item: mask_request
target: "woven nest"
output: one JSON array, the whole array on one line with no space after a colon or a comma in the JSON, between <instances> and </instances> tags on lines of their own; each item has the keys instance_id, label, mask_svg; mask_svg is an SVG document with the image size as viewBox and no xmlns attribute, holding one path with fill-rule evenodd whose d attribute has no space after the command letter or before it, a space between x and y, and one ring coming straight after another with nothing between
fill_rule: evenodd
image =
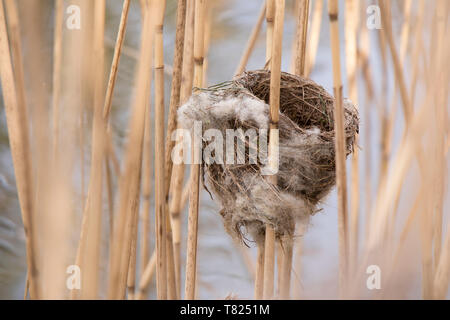
<instances>
[{"instance_id":1,"label":"woven nest","mask_svg":"<svg viewBox=\"0 0 450 320\"><path fill-rule=\"evenodd\" d=\"M220 214L223 218L225 228L233 237L241 240L248 239L247 234L257 241L263 238L266 224L273 226L278 237L285 235L293 235L295 222L307 224L311 215L318 211L318 205L336 183L335 162L333 104L334 98L319 85L308 79L286 73L281 73L279 129L279 169L277 175L277 185L272 185L262 173L262 169L266 163L260 159L254 164L249 161L249 155L261 147L252 143L245 135L238 135L234 142L235 148L235 160L239 155L246 160L243 164L227 163L224 155L212 154L223 157L223 161L202 161L202 175L205 188L213 193L213 197L221 206ZM202 89L191 97L178 111L178 121L182 127L192 129L195 121L202 121L202 132L210 129L219 130L225 138L227 129L240 129L244 132L249 129L265 130L269 127L269 112L270 72L265 70L246 72L236 77L231 81L206 89ZM349 100L344 100L346 152L348 156L353 150L353 142L359 126L358 112ZM238 142L246 145L244 154L239 154ZM211 142L203 139L203 148L222 141Z\"/></svg>"}]
</instances>

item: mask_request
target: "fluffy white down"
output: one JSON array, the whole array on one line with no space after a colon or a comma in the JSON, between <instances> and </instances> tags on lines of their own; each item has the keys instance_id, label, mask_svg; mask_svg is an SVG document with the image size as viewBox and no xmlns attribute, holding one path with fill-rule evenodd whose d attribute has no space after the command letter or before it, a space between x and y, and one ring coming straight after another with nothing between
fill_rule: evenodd
<instances>
[{"instance_id":1,"label":"fluffy white down","mask_svg":"<svg viewBox=\"0 0 450 320\"><path fill-rule=\"evenodd\" d=\"M178 122L181 127L187 129L192 129L194 121L223 121L227 119L236 119L243 122L254 121L260 129L267 129L269 121L268 114L269 106L263 101L245 94L233 95L223 95L219 96L206 92L192 95L188 101L178 109Z\"/></svg>"}]
</instances>

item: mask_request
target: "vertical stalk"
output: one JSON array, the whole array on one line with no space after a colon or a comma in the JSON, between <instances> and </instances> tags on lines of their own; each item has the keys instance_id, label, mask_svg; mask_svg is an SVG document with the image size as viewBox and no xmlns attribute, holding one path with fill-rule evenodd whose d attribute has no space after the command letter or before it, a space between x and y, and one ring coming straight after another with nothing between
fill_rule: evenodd
<instances>
[{"instance_id":1,"label":"vertical stalk","mask_svg":"<svg viewBox=\"0 0 450 320\"><path fill-rule=\"evenodd\" d=\"M156 233L157 259L157 293L158 299L163 300L167 299L167 266L166 227L165 202L165 188L164 138L164 65L163 42L163 33L164 13L166 4L165 0L158 2L159 7L157 13L155 27L155 54L154 58L155 80L155 211Z\"/></svg>"},{"instance_id":2,"label":"vertical stalk","mask_svg":"<svg viewBox=\"0 0 450 320\"><path fill-rule=\"evenodd\" d=\"M349 92L349 99L357 106L358 104L357 69L357 38L359 7L359 0L346 0L345 7L345 35L346 63ZM357 133L354 140L352 157L351 186L351 197L349 233L349 254L350 264L349 269L354 271L358 253L358 247L359 209L360 205L359 196L359 152L358 148L359 134Z\"/></svg>"},{"instance_id":3,"label":"vertical stalk","mask_svg":"<svg viewBox=\"0 0 450 320\"><path fill-rule=\"evenodd\" d=\"M103 195L103 183L104 143L106 131L106 126L102 114L104 88L103 81L104 45L105 11L105 0L95 1L94 14L95 12L94 29L94 37L93 42L95 64L98 69L94 81L94 113L93 117L91 167L90 177L86 207L86 213L88 221L87 228L86 239L82 240L86 243L82 265L86 275L82 293L82 298L87 299L96 299L98 294L99 268L100 247L101 237L101 223Z\"/></svg>"},{"instance_id":4,"label":"vertical stalk","mask_svg":"<svg viewBox=\"0 0 450 320\"><path fill-rule=\"evenodd\" d=\"M165 182L165 210L167 233L168 279L168 299L174 299L178 298L177 282L173 243L173 239L170 214L169 209L169 199L170 181L172 173L173 163L171 157L172 150L175 143L172 139L172 134L176 127L176 118L177 110L180 104L180 97L181 81L183 61L183 54L185 30L186 12L186 0L179 0L177 8L177 17L175 43L175 48L172 78L172 85L169 110L168 126L166 138L165 153L165 174L164 178Z\"/></svg>"},{"instance_id":5,"label":"vertical stalk","mask_svg":"<svg viewBox=\"0 0 450 320\"><path fill-rule=\"evenodd\" d=\"M149 101L147 101L145 121L144 143L143 150L143 178L142 192L143 202L141 214L141 237L140 250L141 248L140 257L141 261L140 268L141 278L146 266L149 261L149 254L150 250L149 246L150 234L150 210L152 189L151 191L152 183L152 154L153 156L151 133L151 106Z\"/></svg>"},{"instance_id":6,"label":"vertical stalk","mask_svg":"<svg viewBox=\"0 0 450 320\"><path fill-rule=\"evenodd\" d=\"M59 132L59 104L61 81L61 74L62 52L62 35L64 19L64 15L63 0L56 0L55 5L55 17L54 34L53 57L53 80L52 78L53 86L52 108L53 122L53 157L55 157L57 153L57 149Z\"/></svg>"},{"instance_id":7,"label":"vertical stalk","mask_svg":"<svg viewBox=\"0 0 450 320\"><path fill-rule=\"evenodd\" d=\"M170 213L172 220L173 237L174 255L175 273L177 289L177 296L181 298L181 212L184 206L182 200L185 165L181 163L173 166L173 170L171 180L172 199L170 205ZM194 15L195 5L194 0L187 0L185 38L183 52L183 57L182 76L180 92L180 102L184 103L191 94L191 92L193 81L193 70L194 66L193 53L194 23ZM180 141L180 137L177 137L177 141Z\"/></svg>"},{"instance_id":8,"label":"vertical stalk","mask_svg":"<svg viewBox=\"0 0 450 320\"><path fill-rule=\"evenodd\" d=\"M265 253L264 246L264 242L260 240L257 244L257 260L254 290L255 292L255 299L260 301L263 297L264 272L264 257Z\"/></svg>"},{"instance_id":9,"label":"vertical stalk","mask_svg":"<svg viewBox=\"0 0 450 320\"><path fill-rule=\"evenodd\" d=\"M105 98L105 102L103 110L103 117L108 118L110 112L112 100L118 68L120 58L123 45L128 17L129 8L130 4L130 0L124 0L123 5L119 27L118 35L116 41L109 79L107 89L107 93Z\"/></svg>"},{"instance_id":10,"label":"vertical stalk","mask_svg":"<svg viewBox=\"0 0 450 320\"><path fill-rule=\"evenodd\" d=\"M297 7L297 26L295 44L295 63L294 74L298 75L305 76L306 54L306 44L308 28L309 2L309 0L299 0Z\"/></svg>"},{"instance_id":11,"label":"vertical stalk","mask_svg":"<svg viewBox=\"0 0 450 320\"><path fill-rule=\"evenodd\" d=\"M198 218L199 196L199 179L200 173L199 152L197 144L193 140L192 145L191 183L189 202L188 233L186 272L185 299L191 300L195 299L196 277L196 267L198 231ZM194 43L194 86L201 87L203 83L204 35L205 0L196 0L195 5Z\"/></svg>"},{"instance_id":12,"label":"vertical stalk","mask_svg":"<svg viewBox=\"0 0 450 320\"><path fill-rule=\"evenodd\" d=\"M149 10L145 17L144 27L142 32L140 56L136 80L136 95L130 118L128 141L125 150L124 168L120 180L120 190L118 210L115 226L113 244L113 250L110 262L109 286L108 295L108 299L123 299L125 295L132 240L133 234L136 229L136 218L140 187L140 172L142 160L142 149L144 133L146 103L149 98L149 82L151 79L149 72L153 56L152 51L154 16L162 8L157 8L154 13Z\"/></svg>"},{"instance_id":13,"label":"vertical stalk","mask_svg":"<svg viewBox=\"0 0 450 320\"><path fill-rule=\"evenodd\" d=\"M308 76L311 72L315 62L318 46L320 33L322 18L323 4L323 0L316 0L315 3L312 15L312 19L311 23L310 34L308 44L308 48L306 54L306 61L305 74Z\"/></svg>"},{"instance_id":14,"label":"vertical stalk","mask_svg":"<svg viewBox=\"0 0 450 320\"><path fill-rule=\"evenodd\" d=\"M285 0L277 0L271 4L275 5L275 23L273 31L273 36L269 35L271 44L271 55L270 59L271 65L270 92L270 120L269 155L270 167L277 172L278 160L278 143L279 141L278 130L280 95L281 67L282 41L284 18ZM275 235L274 231L268 224L266 227L264 269L264 298L269 299L273 297L274 277L274 267ZM273 185L277 186L277 175L273 175L268 178ZM269 4L267 11L269 13Z\"/></svg>"},{"instance_id":15,"label":"vertical stalk","mask_svg":"<svg viewBox=\"0 0 450 320\"><path fill-rule=\"evenodd\" d=\"M341 298L345 291L345 284L347 275L348 261L348 254L347 197L346 174L345 159L346 155L345 151L344 128L344 116L343 103L340 60L339 41L338 18L338 4L337 0L328 0L328 6L330 25L330 31L332 55L333 76L334 106L334 121L335 139L336 161L337 190L338 196L338 223L339 245L339 287Z\"/></svg>"},{"instance_id":16,"label":"vertical stalk","mask_svg":"<svg viewBox=\"0 0 450 320\"><path fill-rule=\"evenodd\" d=\"M31 299L36 299L40 297L40 290L37 265L36 260L36 247L34 219L33 190L31 157L28 127L28 115L25 103L24 82L20 83L23 79L23 66L21 59L18 18L16 14L17 10L13 1L8 1L9 13L14 13L8 17L11 28L11 36L12 52L14 56L14 63L16 67L16 84L14 78L14 72L11 57L3 5L3 1L0 1L0 74L8 131L9 142L12 156L19 201L21 209L26 238L28 278Z\"/></svg>"}]
</instances>

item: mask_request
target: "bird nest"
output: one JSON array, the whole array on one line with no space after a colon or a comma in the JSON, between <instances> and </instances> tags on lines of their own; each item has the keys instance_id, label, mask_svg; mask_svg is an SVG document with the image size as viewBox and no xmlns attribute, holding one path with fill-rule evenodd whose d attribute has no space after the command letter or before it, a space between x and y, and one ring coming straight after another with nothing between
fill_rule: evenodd
<instances>
[{"instance_id":1,"label":"bird nest","mask_svg":"<svg viewBox=\"0 0 450 320\"><path fill-rule=\"evenodd\" d=\"M261 138L266 135L270 120L269 110L270 80L270 72L265 70L246 72L237 76L231 81L205 89L200 89L178 110L178 120L181 127L193 130L195 121L202 121L202 145L203 149L202 180L205 187L221 205L220 212L227 232L235 238L244 240L249 233L257 242L263 238L265 231L265 225L271 225L278 237L285 235L293 235L296 221L306 225L311 215L318 211L318 204L329 192L336 181L333 106L334 98L312 80L286 73L281 73L279 127L279 160L276 186L270 183L264 173L267 163L267 147L267 141ZM353 151L354 140L359 126L358 112L350 101L344 100L344 116L346 151L347 156ZM226 158L223 151L224 139L217 139L217 133L227 138L231 128L233 133L231 157L235 161L229 161L230 145L227 139ZM258 143L247 133L249 129L257 130ZM214 142L210 135L205 135L209 129L214 129ZM259 155L255 161L254 154ZM205 157L207 149L209 156Z\"/></svg>"}]
</instances>

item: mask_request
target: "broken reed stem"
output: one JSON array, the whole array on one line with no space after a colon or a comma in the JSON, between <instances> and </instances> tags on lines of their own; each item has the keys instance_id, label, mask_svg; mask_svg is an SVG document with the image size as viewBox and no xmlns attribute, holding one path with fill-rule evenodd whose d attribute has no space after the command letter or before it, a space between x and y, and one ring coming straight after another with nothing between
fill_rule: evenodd
<instances>
[{"instance_id":1,"label":"broken reed stem","mask_svg":"<svg viewBox=\"0 0 450 320\"><path fill-rule=\"evenodd\" d=\"M345 41L346 63L348 83L348 88L349 98L358 109L357 65L357 37L359 10L359 0L347 0L345 3ZM354 270L356 264L358 252L358 248L359 208L360 204L359 197L359 152L358 147L359 135L357 132L353 144L351 180L351 201L349 222L349 262L350 260L349 270Z\"/></svg>"},{"instance_id":2,"label":"broken reed stem","mask_svg":"<svg viewBox=\"0 0 450 320\"><path fill-rule=\"evenodd\" d=\"M169 206L169 199L170 181L172 173L173 163L171 157L172 150L176 142L172 140L172 134L176 127L176 117L178 108L180 104L180 94L183 59L184 38L185 34L186 8L186 0L179 0L177 7L177 15L175 43L175 49L173 67L171 93L169 110L168 125L165 146L165 173L164 177L165 183L165 210L167 234L168 266L168 287L169 299L179 299L179 294L177 288L177 278L175 274L175 268L173 244L173 239Z\"/></svg>"},{"instance_id":3,"label":"broken reed stem","mask_svg":"<svg viewBox=\"0 0 450 320\"><path fill-rule=\"evenodd\" d=\"M282 41L284 18L285 0L277 0L271 4L275 4L275 21L271 46L271 59L270 96L270 118L269 165L274 172L277 172L279 163L278 155L279 142L278 127L280 103L281 60L282 52ZM273 297L274 277L274 266L275 234L273 228L267 225L266 228L265 247L264 284L264 299L270 299ZM276 186L277 180L276 174L268 177L271 183Z\"/></svg>"},{"instance_id":4,"label":"broken reed stem","mask_svg":"<svg viewBox=\"0 0 450 320\"><path fill-rule=\"evenodd\" d=\"M15 70L13 70L3 5L3 1L0 1L0 74L5 110L9 141L13 162L19 201L22 214L22 219L26 237L26 254L28 274L27 279L31 299L38 299L40 296L40 285L38 277L38 273L36 257L36 244L34 220L34 213L32 171L30 147L28 127L28 115L25 102L25 89L23 79L24 79L23 66L21 59L20 34L18 22L17 8L14 1L8 0L7 5L11 36L12 53L14 57ZM16 76L16 82L15 84L14 71Z\"/></svg>"},{"instance_id":5,"label":"broken reed stem","mask_svg":"<svg viewBox=\"0 0 450 320\"><path fill-rule=\"evenodd\" d=\"M297 25L296 29L295 50L295 61L294 74L297 75L305 76L306 46L308 27L309 4L309 0L298 0L297 9Z\"/></svg>"},{"instance_id":6,"label":"broken reed stem","mask_svg":"<svg viewBox=\"0 0 450 320\"><path fill-rule=\"evenodd\" d=\"M142 147L144 132L146 103L149 98L150 67L153 56L152 47L153 37L154 15L158 10L155 13L149 9L145 16L144 29L143 27L141 42L141 56L139 63L136 80L136 95L131 114L129 125L129 131L128 140L125 150L124 169L120 178L118 210L116 217L113 244L113 250L110 262L110 266L108 296L109 299L123 299L125 295L128 269L130 260L130 254L132 238L133 233L136 227L135 224L139 197L140 183L140 173L142 158Z\"/></svg>"},{"instance_id":7,"label":"broken reed stem","mask_svg":"<svg viewBox=\"0 0 450 320\"><path fill-rule=\"evenodd\" d=\"M266 9L266 0L261 7L256 24L252 30L244 51L241 58L238 66L234 74L235 75L242 74L240 73L244 72L249 59L254 49L257 40L261 30L262 24L264 20Z\"/></svg>"},{"instance_id":8,"label":"broken reed stem","mask_svg":"<svg viewBox=\"0 0 450 320\"><path fill-rule=\"evenodd\" d=\"M130 0L124 0L123 5L119 27L118 35L116 41L112 63L109 78L103 111L103 116L106 120L109 115L111 107L116 78L124 39L128 17L130 2Z\"/></svg>"},{"instance_id":9,"label":"broken reed stem","mask_svg":"<svg viewBox=\"0 0 450 320\"><path fill-rule=\"evenodd\" d=\"M167 300L167 261L166 230L165 199L164 142L164 66L163 43L163 33L164 13L166 4L165 0L158 2L158 7L155 26L155 54L154 58L155 80L155 160L155 223L156 227L155 231L156 237L157 259L157 266L156 270L157 280L157 296L159 300Z\"/></svg>"},{"instance_id":10,"label":"broken reed stem","mask_svg":"<svg viewBox=\"0 0 450 320\"><path fill-rule=\"evenodd\" d=\"M316 0L313 11L308 43L306 55L306 59L305 74L309 76L314 66L316 58L319 40L322 18L323 4L323 0Z\"/></svg>"},{"instance_id":11,"label":"broken reed stem","mask_svg":"<svg viewBox=\"0 0 450 320\"><path fill-rule=\"evenodd\" d=\"M328 6L330 25L330 31L332 56L334 95L334 122L335 138L336 160L336 170L338 201L338 223L339 245L339 293L342 298L345 293L345 288L348 272L348 238L347 197L346 174L345 159L346 155L345 151L344 128L344 116L343 103L340 60L339 41L338 10L338 4L337 0L328 0Z\"/></svg>"},{"instance_id":12,"label":"broken reed stem","mask_svg":"<svg viewBox=\"0 0 450 320\"><path fill-rule=\"evenodd\" d=\"M200 169L199 160L200 152L199 147L193 141L192 146L191 183L189 202L188 233L187 253L186 270L185 299L190 300L195 299L196 277L196 264L198 232L198 218L199 196L199 185ZM195 7L194 42L194 86L201 87L203 83L203 70L204 48L204 26L205 4L205 0L195 0Z\"/></svg>"}]
</instances>

